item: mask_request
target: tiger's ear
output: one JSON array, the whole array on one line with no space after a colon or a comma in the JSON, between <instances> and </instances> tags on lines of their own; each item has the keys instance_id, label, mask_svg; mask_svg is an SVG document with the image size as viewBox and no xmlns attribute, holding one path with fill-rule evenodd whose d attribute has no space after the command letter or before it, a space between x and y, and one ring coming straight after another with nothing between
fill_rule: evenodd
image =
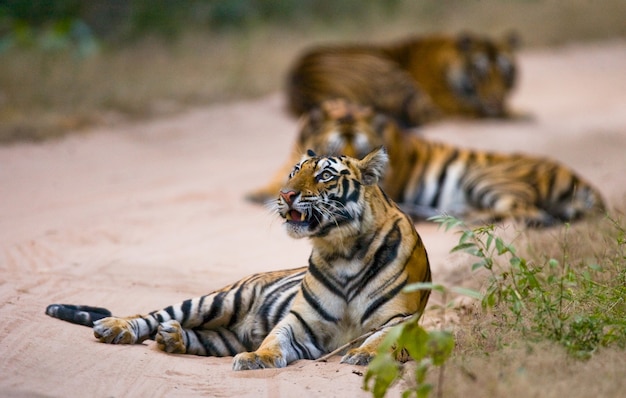
<instances>
[{"instance_id":1,"label":"tiger's ear","mask_svg":"<svg viewBox=\"0 0 626 398\"><path fill-rule=\"evenodd\" d=\"M301 157L300 162L302 162L309 159L317 156L315 152L311 149L307 149L307 150Z\"/></svg>"},{"instance_id":2,"label":"tiger's ear","mask_svg":"<svg viewBox=\"0 0 626 398\"><path fill-rule=\"evenodd\" d=\"M302 146L306 142L319 131L322 126L324 119L324 112L318 107L312 109L307 113L301 116L299 120L299 128L298 143Z\"/></svg>"},{"instance_id":3,"label":"tiger's ear","mask_svg":"<svg viewBox=\"0 0 626 398\"><path fill-rule=\"evenodd\" d=\"M463 31L458 34L456 38L456 46L459 51L463 53L469 52L472 48L472 46L475 40L474 36L470 33L466 31Z\"/></svg>"},{"instance_id":4,"label":"tiger's ear","mask_svg":"<svg viewBox=\"0 0 626 398\"><path fill-rule=\"evenodd\" d=\"M358 161L358 166L361 172L362 178L361 182L365 185L375 185L383 176L387 166L389 159L387 152L384 147L381 146L368 153L362 160Z\"/></svg>"},{"instance_id":5,"label":"tiger's ear","mask_svg":"<svg viewBox=\"0 0 626 398\"><path fill-rule=\"evenodd\" d=\"M510 48L508 49L515 51L515 50L519 50L522 45L522 40L520 36L516 31L512 30L512 31L507 32L504 36L503 42Z\"/></svg>"}]
</instances>

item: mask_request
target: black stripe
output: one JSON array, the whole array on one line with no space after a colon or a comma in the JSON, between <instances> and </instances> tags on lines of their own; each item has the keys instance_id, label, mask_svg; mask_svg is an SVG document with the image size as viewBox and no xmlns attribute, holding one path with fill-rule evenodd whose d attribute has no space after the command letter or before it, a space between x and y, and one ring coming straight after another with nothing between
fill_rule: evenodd
<instances>
[{"instance_id":1,"label":"black stripe","mask_svg":"<svg viewBox=\"0 0 626 398\"><path fill-rule=\"evenodd\" d=\"M388 206L392 206L393 208L393 205L390 200L390 199L386 193L379 187L378 188L379 192L381 193L385 201Z\"/></svg>"},{"instance_id":2,"label":"black stripe","mask_svg":"<svg viewBox=\"0 0 626 398\"><path fill-rule=\"evenodd\" d=\"M384 304L393 298L403 289L406 284L406 279L403 281L387 293L381 296L370 304L364 313L361 318L361 325L379 308Z\"/></svg>"},{"instance_id":3,"label":"black stripe","mask_svg":"<svg viewBox=\"0 0 626 398\"><path fill-rule=\"evenodd\" d=\"M458 158L459 154L458 150L453 150L452 154L446 160L439 174L436 187L435 194L431 200L430 207L434 207L434 208L438 207L441 193L443 189L442 189L446 179L448 170L451 164Z\"/></svg>"},{"instance_id":4,"label":"black stripe","mask_svg":"<svg viewBox=\"0 0 626 398\"><path fill-rule=\"evenodd\" d=\"M272 326L267 329L268 333L273 327L275 327L278 322L283 319L288 308L290 308L294 298L298 292L294 290L294 292L287 296L288 297L283 297L283 299L280 303L279 307L275 310L274 316L272 320Z\"/></svg>"},{"instance_id":5,"label":"black stripe","mask_svg":"<svg viewBox=\"0 0 626 398\"><path fill-rule=\"evenodd\" d=\"M231 316L227 326L230 328L231 327L238 322L241 310L242 298L242 293L243 289L247 286L245 282L236 288L233 303L233 307L231 311Z\"/></svg>"},{"instance_id":6,"label":"black stripe","mask_svg":"<svg viewBox=\"0 0 626 398\"><path fill-rule=\"evenodd\" d=\"M371 263L365 268L365 272L359 279L354 288L350 289L351 294L349 300L358 296L365 287L389 264L393 262L397 257L398 250L402 240L402 236L398 224L400 220L396 220L393 226L386 236L374 255Z\"/></svg>"},{"instance_id":7,"label":"black stripe","mask_svg":"<svg viewBox=\"0 0 626 398\"><path fill-rule=\"evenodd\" d=\"M291 335L289 342L293 350L297 352L299 359L314 359L312 354L305 345L298 342L294 333L292 326L289 325L288 328Z\"/></svg>"},{"instance_id":8,"label":"black stripe","mask_svg":"<svg viewBox=\"0 0 626 398\"><path fill-rule=\"evenodd\" d=\"M304 297L310 306L325 320L329 322L337 322L339 319L333 316L326 311L322 307L316 296L312 293L306 283L303 283L301 287L302 292Z\"/></svg>"},{"instance_id":9,"label":"black stripe","mask_svg":"<svg viewBox=\"0 0 626 398\"><path fill-rule=\"evenodd\" d=\"M580 183L578 179L574 176L572 176L569 181L567 188L566 188L560 192L556 200L556 203L560 203L566 199L570 199L579 183Z\"/></svg>"},{"instance_id":10,"label":"black stripe","mask_svg":"<svg viewBox=\"0 0 626 398\"><path fill-rule=\"evenodd\" d=\"M280 291L276 291L266 297L259 308L258 312L263 328L263 332L266 333L272 329L284 315L285 307L290 304L297 291L293 291L290 295L285 295L284 291L300 283L300 280L294 280L285 285L285 289L281 289ZM279 303L279 307L275 308L276 303ZM270 318L271 314L274 317Z\"/></svg>"},{"instance_id":11,"label":"black stripe","mask_svg":"<svg viewBox=\"0 0 626 398\"><path fill-rule=\"evenodd\" d=\"M223 335L223 331L229 331L226 329L217 329L216 332L219 337L228 351L229 355L233 356L240 352L239 351L239 350L232 346L232 345L228 337Z\"/></svg>"},{"instance_id":12,"label":"black stripe","mask_svg":"<svg viewBox=\"0 0 626 398\"><path fill-rule=\"evenodd\" d=\"M343 217L338 217L335 221L327 224L322 227L314 234L311 236L318 237L323 237L327 235L330 231L343 225L353 221L353 218ZM363 211L358 214L360 220L362 219Z\"/></svg>"},{"instance_id":13,"label":"black stripe","mask_svg":"<svg viewBox=\"0 0 626 398\"><path fill-rule=\"evenodd\" d=\"M196 316L201 317L203 312L203 307L205 299L207 296L208 295L204 295L200 297L196 310Z\"/></svg>"},{"instance_id":14,"label":"black stripe","mask_svg":"<svg viewBox=\"0 0 626 398\"><path fill-rule=\"evenodd\" d=\"M222 308L222 306L226 292L218 292L213 298L211 303L209 312L205 313L203 317L203 324L204 324L214 319L219 312Z\"/></svg>"},{"instance_id":15,"label":"black stripe","mask_svg":"<svg viewBox=\"0 0 626 398\"><path fill-rule=\"evenodd\" d=\"M294 315L302 325L304 329L312 343L319 352L324 352L324 350L319 344L315 335L310 327L304 320L300 314L293 310L289 312Z\"/></svg>"},{"instance_id":16,"label":"black stripe","mask_svg":"<svg viewBox=\"0 0 626 398\"><path fill-rule=\"evenodd\" d=\"M173 306L169 306L164 309L164 310L170 317L170 319L176 319L175 314L175 310Z\"/></svg>"},{"instance_id":17,"label":"black stripe","mask_svg":"<svg viewBox=\"0 0 626 398\"><path fill-rule=\"evenodd\" d=\"M189 318L192 306L192 300L189 299L184 301L181 306L181 310L183 315L180 323L184 328Z\"/></svg>"},{"instance_id":18,"label":"black stripe","mask_svg":"<svg viewBox=\"0 0 626 398\"><path fill-rule=\"evenodd\" d=\"M145 318L144 317L133 319L137 322L129 322L129 325L134 329L135 334L140 341L146 335L140 333L141 327L140 322L142 322L146 325L145 327L148 332L148 338L154 341L154 338L158 329L158 323L153 324L150 318ZM151 318L154 319L154 316Z\"/></svg>"},{"instance_id":19,"label":"black stripe","mask_svg":"<svg viewBox=\"0 0 626 398\"><path fill-rule=\"evenodd\" d=\"M395 282L405 271L405 266L403 266L398 268L394 275L384 280L382 284L369 294L367 295L370 297L375 297L380 294L391 285L395 283Z\"/></svg>"},{"instance_id":20,"label":"black stripe","mask_svg":"<svg viewBox=\"0 0 626 398\"><path fill-rule=\"evenodd\" d=\"M301 267L302 271L300 271L281 277L276 278L269 282L267 282L262 286L261 291L264 292L272 288L277 285L278 285L277 289L284 289L281 285L284 281L289 279L292 278L296 278L300 275L302 275L307 272L306 271L306 267ZM297 269L292 270L296 272ZM281 271L277 271L276 273L280 272Z\"/></svg>"},{"instance_id":21,"label":"black stripe","mask_svg":"<svg viewBox=\"0 0 626 398\"><path fill-rule=\"evenodd\" d=\"M428 151L424 152L424 159L418 159L420 164L424 165L421 172L414 180L418 181L417 187L417 191L413 197L413 203L425 205L424 201L422 197L424 195L426 183L424 177L428 171L428 166L431 162L432 154L433 150L434 150L432 145L427 147Z\"/></svg>"},{"instance_id":22,"label":"black stripe","mask_svg":"<svg viewBox=\"0 0 626 398\"><path fill-rule=\"evenodd\" d=\"M309 262L309 274L312 276L332 293L341 298L345 300L346 298L343 291L338 288L333 281L330 281L323 272L321 272L315 263L314 263L310 257Z\"/></svg>"},{"instance_id":23,"label":"black stripe","mask_svg":"<svg viewBox=\"0 0 626 398\"><path fill-rule=\"evenodd\" d=\"M181 331L185 334L187 343L185 347L187 353L188 351L189 353L189 349L191 345L191 343L190 334L193 333L195 334L196 333L189 329L184 329ZM206 356L206 353L205 354Z\"/></svg>"},{"instance_id":24,"label":"black stripe","mask_svg":"<svg viewBox=\"0 0 626 398\"><path fill-rule=\"evenodd\" d=\"M207 355L208 356L221 356L223 355L219 355L219 352L215 346L211 341L211 340L204 335L195 330L190 330L190 332L194 334L199 342L201 343L204 348Z\"/></svg>"},{"instance_id":25,"label":"black stripe","mask_svg":"<svg viewBox=\"0 0 626 398\"><path fill-rule=\"evenodd\" d=\"M358 201L358 200L360 196L361 186L357 181L352 180L353 190L347 198L345 203ZM348 183L348 190L350 186ZM345 180L348 181L348 179ZM343 194L346 195L346 193Z\"/></svg>"}]
</instances>

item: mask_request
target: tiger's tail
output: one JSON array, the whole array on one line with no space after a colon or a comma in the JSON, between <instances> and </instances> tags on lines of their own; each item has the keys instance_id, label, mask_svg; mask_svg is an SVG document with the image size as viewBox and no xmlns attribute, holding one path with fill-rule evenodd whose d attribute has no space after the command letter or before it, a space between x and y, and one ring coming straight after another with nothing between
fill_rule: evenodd
<instances>
[{"instance_id":1,"label":"tiger's tail","mask_svg":"<svg viewBox=\"0 0 626 398\"><path fill-rule=\"evenodd\" d=\"M57 304L51 304L46 308L45 313L50 316L64 321L89 327L93 327L95 321L112 316L111 312L107 309L103 308L83 305Z\"/></svg>"}]
</instances>

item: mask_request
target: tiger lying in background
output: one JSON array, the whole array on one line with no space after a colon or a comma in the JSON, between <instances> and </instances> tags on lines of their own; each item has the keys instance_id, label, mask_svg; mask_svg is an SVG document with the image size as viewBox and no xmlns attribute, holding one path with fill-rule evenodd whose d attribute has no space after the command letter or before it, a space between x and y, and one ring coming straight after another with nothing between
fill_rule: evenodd
<instances>
[{"instance_id":1,"label":"tiger lying in background","mask_svg":"<svg viewBox=\"0 0 626 398\"><path fill-rule=\"evenodd\" d=\"M327 101L304 117L301 131L293 151L292 158L303 148L311 148L320 153L357 156L383 144L388 149L390 165L381 183L384 191L406 212L416 218L425 218L443 213L454 215L472 224L496 221L511 217L531 226L548 226L560 221L571 221L592 213L604 211L603 199L597 191L568 168L550 159L516 154L502 154L458 148L442 143L429 141L418 136L401 131L390 118L373 112L369 107L358 106L343 100ZM280 187L285 175L282 169L268 185L247 195L249 200L263 202Z\"/></svg>"},{"instance_id":2,"label":"tiger lying in background","mask_svg":"<svg viewBox=\"0 0 626 398\"><path fill-rule=\"evenodd\" d=\"M310 238L313 245L308 267L253 275L213 293L144 315L124 318L106 317L111 314L102 308L61 305L50 305L45 312L49 315L76 323L93 325L95 336L102 342L116 344L132 344L155 338L160 349L167 352L217 356L235 355L233 366L235 370L282 367L298 359L315 359L376 328L397 323L405 317L423 312L429 297L429 291L403 293L402 288L411 283L432 281L426 250L412 222L382 191L377 184L388 162L385 150L379 147L360 160L354 158L317 156L311 153L295 166L274 204L277 213L284 219L287 232L293 238ZM370 361L388 328L382 328L343 356L343 363L365 365Z\"/></svg>"},{"instance_id":3,"label":"tiger lying in background","mask_svg":"<svg viewBox=\"0 0 626 398\"><path fill-rule=\"evenodd\" d=\"M287 95L289 108L295 115L302 115L327 99L344 98L353 102L371 106L377 111L391 116L403 127L416 126L444 116L453 115L468 117L490 117L505 118L513 116L505 103L515 85L517 74L516 61L514 55L519 40L512 34L500 41L474 35L463 33L456 36L432 36L414 37L384 45L339 45L313 48L298 58L290 70L287 82Z\"/></svg>"}]
</instances>

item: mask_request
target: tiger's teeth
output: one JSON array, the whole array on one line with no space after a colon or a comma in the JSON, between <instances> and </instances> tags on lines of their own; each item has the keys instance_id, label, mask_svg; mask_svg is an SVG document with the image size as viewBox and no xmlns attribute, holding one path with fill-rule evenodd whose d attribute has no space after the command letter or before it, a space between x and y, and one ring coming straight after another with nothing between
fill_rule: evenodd
<instances>
[{"instance_id":1,"label":"tiger's teeth","mask_svg":"<svg viewBox=\"0 0 626 398\"><path fill-rule=\"evenodd\" d=\"M285 218L287 221L291 221L292 219L291 215L289 212L285 214Z\"/></svg>"},{"instance_id":2,"label":"tiger's teeth","mask_svg":"<svg viewBox=\"0 0 626 398\"><path fill-rule=\"evenodd\" d=\"M305 221L305 213L301 213L300 221L302 222Z\"/></svg>"}]
</instances>

